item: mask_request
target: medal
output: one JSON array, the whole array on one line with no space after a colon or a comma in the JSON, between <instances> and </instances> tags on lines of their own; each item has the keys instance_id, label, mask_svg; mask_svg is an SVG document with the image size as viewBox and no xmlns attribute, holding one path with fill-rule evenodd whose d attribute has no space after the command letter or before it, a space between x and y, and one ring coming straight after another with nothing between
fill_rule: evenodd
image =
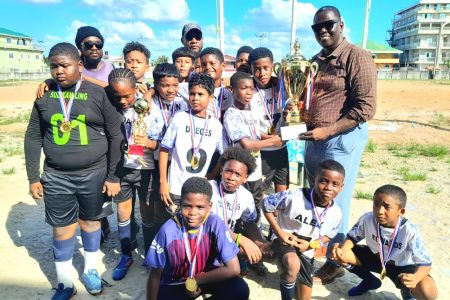
<instances>
[{"instance_id":1,"label":"medal","mask_svg":"<svg viewBox=\"0 0 450 300\"><path fill-rule=\"evenodd\" d=\"M257 87L256 88L260 97L262 101L263 106L265 115L266 115L269 121L270 126L268 130L268 135L273 134L274 124L273 126L274 121L273 114L274 116L275 110L275 91L273 87L272 88L272 100L271 109L269 109L268 104L268 100L266 100L261 90Z\"/></svg>"},{"instance_id":2,"label":"medal","mask_svg":"<svg viewBox=\"0 0 450 300\"><path fill-rule=\"evenodd\" d=\"M192 278L188 277L185 282L185 285L187 291L192 292L192 293L197 291L198 287L196 280Z\"/></svg>"},{"instance_id":3,"label":"medal","mask_svg":"<svg viewBox=\"0 0 450 300\"><path fill-rule=\"evenodd\" d=\"M199 153L196 153L195 155L194 153L190 161L191 166L193 170L195 170L199 168L200 162L200 157Z\"/></svg>"},{"instance_id":4,"label":"medal","mask_svg":"<svg viewBox=\"0 0 450 300\"><path fill-rule=\"evenodd\" d=\"M313 249L317 249L321 247L321 240L313 240L315 241L311 241L309 244L309 247Z\"/></svg>"},{"instance_id":5,"label":"medal","mask_svg":"<svg viewBox=\"0 0 450 300\"><path fill-rule=\"evenodd\" d=\"M386 265L388 261L394 247L396 240L398 236L399 228L401 223L402 217L399 217L398 220L391 237L391 242L388 249L387 255L384 254L384 249L383 245L384 245L383 239L381 233L381 226L378 222L377 235L378 233L377 241L379 249L379 253L382 270L380 274L381 281L385 278L387 274Z\"/></svg>"},{"instance_id":6,"label":"medal","mask_svg":"<svg viewBox=\"0 0 450 300\"><path fill-rule=\"evenodd\" d=\"M327 211L333 202L331 200L330 202L326 208L319 214L313 198L313 189L311 189L310 198L311 198L311 202L313 209L314 212L314 216L317 222L317 226L319 230L319 237L318 239L311 242L310 243L310 247L314 249L319 248L323 246L322 238L320 234L322 220L325 216Z\"/></svg>"},{"instance_id":7,"label":"medal","mask_svg":"<svg viewBox=\"0 0 450 300\"><path fill-rule=\"evenodd\" d=\"M60 123L59 130L63 133L69 133L72 129L71 123L70 120L70 116L75 96L77 93L81 85L82 80L81 79L76 83L74 91L68 102L66 104L63 94L59 85L57 85L57 91L58 93L60 106L63 114L64 120L61 124Z\"/></svg>"},{"instance_id":8,"label":"medal","mask_svg":"<svg viewBox=\"0 0 450 300\"><path fill-rule=\"evenodd\" d=\"M178 209L178 206L176 204L172 204L168 207L166 207L166 210L170 215L175 216Z\"/></svg>"},{"instance_id":9,"label":"medal","mask_svg":"<svg viewBox=\"0 0 450 300\"><path fill-rule=\"evenodd\" d=\"M383 268L380 275L380 279L382 280L386 277L387 271L386 273L386 269L384 266Z\"/></svg>"},{"instance_id":10,"label":"medal","mask_svg":"<svg viewBox=\"0 0 450 300\"><path fill-rule=\"evenodd\" d=\"M70 132L72 128L71 123L72 122L68 121L66 122L62 122L59 128L59 129L62 133L66 133Z\"/></svg>"},{"instance_id":11,"label":"medal","mask_svg":"<svg viewBox=\"0 0 450 300\"><path fill-rule=\"evenodd\" d=\"M251 152L251 153L253 157L258 158L260 155L260 151L259 150L255 150Z\"/></svg>"},{"instance_id":12,"label":"medal","mask_svg":"<svg viewBox=\"0 0 450 300\"><path fill-rule=\"evenodd\" d=\"M268 129L268 134L271 135L275 133L275 129L273 125Z\"/></svg>"},{"instance_id":13,"label":"medal","mask_svg":"<svg viewBox=\"0 0 450 300\"><path fill-rule=\"evenodd\" d=\"M201 134L200 140L197 146L195 146L195 140L196 128L193 113L191 109L189 113L190 127L191 138L192 150L192 156L189 162L193 170L197 170L200 166L201 159L200 161L201 156L199 152L200 148L203 138L207 133L208 126L209 120L208 115L206 116L205 123L203 130L204 131L200 131L200 136Z\"/></svg>"},{"instance_id":14,"label":"medal","mask_svg":"<svg viewBox=\"0 0 450 300\"><path fill-rule=\"evenodd\" d=\"M218 102L217 105L215 100L214 98L213 104L214 112L214 116L218 119L220 120L224 97L224 88L222 87L221 86L220 91L216 101Z\"/></svg>"},{"instance_id":15,"label":"medal","mask_svg":"<svg viewBox=\"0 0 450 300\"><path fill-rule=\"evenodd\" d=\"M238 207L237 202L237 191L234 192L235 197L234 198L233 205L231 209L231 214L229 219L228 217L227 208L228 210L227 203L228 203L225 197L225 193L224 193L222 184L218 182L219 192L222 201L221 206L222 204L222 210L223 220L229 229L232 229L232 225L234 225L234 220L237 210ZM219 205L217 205L217 215L219 215Z\"/></svg>"}]
</instances>

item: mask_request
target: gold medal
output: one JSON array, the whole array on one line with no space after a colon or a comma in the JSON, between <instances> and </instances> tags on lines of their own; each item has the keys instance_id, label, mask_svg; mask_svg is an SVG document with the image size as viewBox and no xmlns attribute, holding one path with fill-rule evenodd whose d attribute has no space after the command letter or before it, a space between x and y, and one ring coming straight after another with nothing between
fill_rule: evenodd
<instances>
[{"instance_id":1,"label":"gold medal","mask_svg":"<svg viewBox=\"0 0 450 300\"><path fill-rule=\"evenodd\" d=\"M200 155L197 154L199 153L195 154L194 154L191 159L190 162L192 169L195 170L199 168L200 162Z\"/></svg>"},{"instance_id":2,"label":"gold medal","mask_svg":"<svg viewBox=\"0 0 450 300\"><path fill-rule=\"evenodd\" d=\"M382 280L386 277L387 274L386 269L387 268L383 268L380 274L381 281Z\"/></svg>"},{"instance_id":3,"label":"gold medal","mask_svg":"<svg viewBox=\"0 0 450 300\"><path fill-rule=\"evenodd\" d=\"M62 133L66 133L70 132L72 128L71 126L71 122L69 121L65 122L62 122L59 128L59 129Z\"/></svg>"},{"instance_id":4,"label":"gold medal","mask_svg":"<svg viewBox=\"0 0 450 300\"><path fill-rule=\"evenodd\" d=\"M309 244L309 247L313 249L317 249L321 247L321 245L320 240L313 240L315 241L311 241Z\"/></svg>"},{"instance_id":5,"label":"gold medal","mask_svg":"<svg viewBox=\"0 0 450 300\"><path fill-rule=\"evenodd\" d=\"M268 134L271 135L275 133L275 129L274 126L271 126L268 130Z\"/></svg>"},{"instance_id":6,"label":"gold medal","mask_svg":"<svg viewBox=\"0 0 450 300\"><path fill-rule=\"evenodd\" d=\"M185 286L187 291L192 292L192 293L197 291L198 290L198 286L196 280L193 278L188 277L185 282Z\"/></svg>"},{"instance_id":7,"label":"gold medal","mask_svg":"<svg viewBox=\"0 0 450 300\"><path fill-rule=\"evenodd\" d=\"M259 150L255 151L257 150L251 152L251 153L253 157L258 158L260 155L260 151Z\"/></svg>"}]
</instances>

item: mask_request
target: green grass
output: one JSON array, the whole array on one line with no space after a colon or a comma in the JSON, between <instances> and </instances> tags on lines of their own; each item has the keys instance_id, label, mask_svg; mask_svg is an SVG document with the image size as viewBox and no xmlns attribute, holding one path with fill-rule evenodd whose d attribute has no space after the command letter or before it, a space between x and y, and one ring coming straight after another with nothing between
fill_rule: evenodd
<instances>
[{"instance_id":1,"label":"green grass","mask_svg":"<svg viewBox=\"0 0 450 300\"><path fill-rule=\"evenodd\" d=\"M5 175L10 175L15 174L15 167L10 167L12 168L3 168L2 170L2 174Z\"/></svg>"},{"instance_id":2,"label":"green grass","mask_svg":"<svg viewBox=\"0 0 450 300\"><path fill-rule=\"evenodd\" d=\"M446 126L450 125L450 117L448 117L440 113L435 112L433 118L430 122L430 124L438 126Z\"/></svg>"},{"instance_id":3,"label":"green grass","mask_svg":"<svg viewBox=\"0 0 450 300\"><path fill-rule=\"evenodd\" d=\"M10 157L11 156L20 155L24 153L24 151L22 147L14 146L7 146L2 149L2 150L6 155L6 156Z\"/></svg>"},{"instance_id":4,"label":"green grass","mask_svg":"<svg viewBox=\"0 0 450 300\"><path fill-rule=\"evenodd\" d=\"M430 171L432 172L436 172L439 170L435 167L431 167Z\"/></svg>"},{"instance_id":5,"label":"green grass","mask_svg":"<svg viewBox=\"0 0 450 300\"><path fill-rule=\"evenodd\" d=\"M372 193L371 193L364 191L359 190L355 190L355 198L357 199L372 200Z\"/></svg>"},{"instance_id":6,"label":"green grass","mask_svg":"<svg viewBox=\"0 0 450 300\"><path fill-rule=\"evenodd\" d=\"M387 160L383 160L379 163L381 163L381 165L388 165L388 161Z\"/></svg>"},{"instance_id":7,"label":"green grass","mask_svg":"<svg viewBox=\"0 0 450 300\"><path fill-rule=\"evenodd\" d=\"M448 155L450 149L444 146L435 144L429 145L425 145L414 143L411 144L404 145L398 144L388 144L387 149L389 151L396 157L411 158L419 156L434 157L441 159Z\"/></svg>"},{"instance_id":8,"label":"green grass","mask_svg":"<svg viewBox=\"0 0 450 300\"><path fill-rule=\"evenodd\" d=\"M27 123L29 120L30 114L28 111L27 113L23 113L16 116L7 116L9 117L0 116L0 125L7 125L17 123Z\"/></svg>"},{"instance_id":9,"label":"green grass","mask_svg":"<svg viewBox=\"0 0 450 300\"><path fill-rule=\"evenodd\" d=\"M436 187L432 185L428 185L426 188L426 192L429 193L433 194L437 194L441 192L441 189L438 187Z\"/></svg>"},{"instance_id":10,"label":"green grass","mask_svg":"<svg viewBox=\"0 0 450 300\"><path fill-rule=\"evenodd\" d=\"M425 181L426 179L427 178L425 173L415 172L406 167L402 167L399 171L399 173L404 181Z\"/></svg>"},{"instance_id":11,"label":"green grass","mask_svg":"<svg viewBox=\"0 0 450 300\"><path fill-rule=\"evenodd\" d=\"M366 152L371 153L375 153L375 152L377 148L377 146L375 142L371 139L370 138L366 146L365 151Z\"/></svg>"}]
</instances>

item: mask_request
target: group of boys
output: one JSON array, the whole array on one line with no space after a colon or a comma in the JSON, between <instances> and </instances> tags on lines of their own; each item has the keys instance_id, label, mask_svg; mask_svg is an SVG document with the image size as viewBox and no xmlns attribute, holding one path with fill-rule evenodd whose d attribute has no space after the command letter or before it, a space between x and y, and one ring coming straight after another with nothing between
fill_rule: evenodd
<instances>
[{"instance_id":1,"label":"group of boys","mask_svg":"<svg viewBox=\"0 0 450 300\"><path fill-rule=\"evenodd\" d=\"M136 238L138 227L134 217L134 200L139 199L144 241L145 266L150 268L147 286L147 299L192 299L207 293L214 299L249 299L249 288L240 275L239 253L263 274L262 256L274 254L281 262L280 289L282 299L292 299L296 288L298 299L311 299L314 268L314 249L327 244L335 237L342 222L342 211L334 201L344 185L346 170L339 162L329 159L321 162L314 171L312 188L288 189L289 179L287 151L281 140L280 128L285 125L284 117L288 109L277 93L277 80L273 75L273 54L268 48L241 47L237 54L237 71L230 79L230 88L223 86L224 56L218 48L203 48L201 28L191 23L182 28L182 41L185 45L172 53L173 64L161 63L153 69L154 87L145 83L145 74L149 67L150 52L144 45L134 42L128 43L123 50L126 67L110 71L106 82L99 85L94 75L84 73L99 57L104 41L97 29L88 26L80 28L76 41L77 47L88 51L80 58L77 48L68 43L59 43L50 50L49 56L52 79L44 84L42 98L35 101L25 139L26 162L31 192L35 199L44 196L46 220L53 228L53 250L59 286L52 299L68 299L77 293L71 275L76 227L80 224L85 260L82 281L89 293L96 295L103 291L103 282L96 269L101 233L99 219L111 214L110 197L117 205L118 230L122 256L111 274L114 281L123 279L133 262L132 251L137 248ZM437 293L433 279L429 275L431 261L415 227L404 218L406 195L400 187L386 185L375 191L373 212L364 215L348 234L344 242L333 247L329 258L364 280L349 291L349 296L355 296L380 287L381 281L369 272L374 271L392 279L401 290L404 300L414 296L433 300ZM275 238L268 242L262 238L260 227L261 209L273 230ZM39 177L39 161L41 147L45 153L44 173ZM263 197L271 182L275 184L275 194ZM367 246L355 245L366 237ZM145 102L149 108L138 111Z\"/></svg>"}]
</instances>

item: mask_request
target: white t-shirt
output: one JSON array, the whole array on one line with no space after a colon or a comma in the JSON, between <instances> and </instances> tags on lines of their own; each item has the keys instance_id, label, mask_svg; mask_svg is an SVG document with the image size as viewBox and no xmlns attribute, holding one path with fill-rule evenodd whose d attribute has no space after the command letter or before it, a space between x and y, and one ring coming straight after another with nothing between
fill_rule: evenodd
<instances>
[{"instance_id":1,"label":"white t-shirt","mask_svg":"<svg viewBox=\"0 0 450 300\"><path fill-rule=\"evenodd\" d=\"M172 160L169 171L169 178L170 192L175 195L181 195L181 188L183 183L189 178L194 176L203 177L206 175L212 156L216 149L221 153L223 152L223 139L222 135L223 129L221 124L217 119L209 117L205 119L194 116L187 112L180 112L174 116L161 142L161 146L168 150L172 150ZM193 147L199 147L198 152L200 156L199 166L195 169L191 166L191 161L194 151ZM194 142L192 142L192 128L195 127ZM192 120L194 122L193 127L191 124Z\"/></svg>"},{"instance_id":2,"label":"white t-shirt","mask_svg":"<svg viewBox=\"0 0 450 300\"><path fill-rule=\"evenodd\" d=\"M427 266L431 265L431 259L423 242L417 227L406 219L402 218L396 241L395 242L388 260L394 262L396 266L416 265L421 266ZM361 216L357 222L346 236L355 243L365 239L367 245L374 254L379 254L379 248L377 240L378 235L377 231L378 224L372 212L368 212ZM389 250L389 246L392 242L392 236L394 229L381 226L381 233L385 257Z\"/></svg>"},{"instance_id":3,"label":"white t-shirt","mask_svg":"<svg viewBox=\"0 0 450 300\"><path fill-rule=\"evenodd\" d=\"M220 120L222 119L222 114L230 107L231 107L234 101L232 94L229 90L222 86L223 87L215 88L214 93L214 97L213 101L210 102L207 109L207 113L212 116Z\"/></svg>"},{"instance_id":4,"label":"white t-shirt","mask_svg":"<svg viewBox=\"0 0 450 300\"><path fill-rule=\"evenodd\" d=\"M181 82L180 84L179 82L179 87L178 96L182 98L185 102L188 107L189 107L189 91L188 82Z\"/></svg>"},{"instance_id":5,"label":"white t-shirt","mask_svg":"<svg viewBox=\"0 0 450 300\"><path fill-rule=\"evenodd\" d=\"M209 180L212 187L213 193L211 201L212 203L212 212L220 217L225 223L225 217L228 221L227 225L229 229L234 230L235 225L237 220L241 219L245 222L256 222L257 214L252 194L241 185L234 193L227 193L222 189L224 197L222 198L219 188L219 183L215 180ZM224 201L226 206L226 213L223 209Z\"/></svg>"},{"instance_id":6,"label":"white t-shirt","mask_svg":"<svg viewBox=\"0 0 450 300\"><path fill-rule=\"evenodd\" d=\"M255 87L253 97L251 101L251 106L253 110L257 111L257 114L260 118L260 129L261 133L268 133L269 129L273 126L275 130L276 134L281 135L280 127L283 126L283 108L280 102L280 105L276 98L276 87L271 88L261 89ZM262 149L262 151L271 151L280 149L282 147L270 147Z\"/></svg>"},{"instance_id":7,"label":"white t-shirt","mask_svg":"<svg viewBox=\"0 0 450 300\"><path fill-rule=\"evenodd\" d=\"M332 239L337 233L341 222L342 216L341 210L333 201L328 208L324 207L316 206L319 215L321 220L321 225L317 220L311 198L311 189L294 189L270 195L263 199L264 212L271 212L278 211L277 218L277 222L282 230L289 233L294 233L306 238L309 237L313 240L317 240L319 236L326 236ZM303 253L308 257L312 258L315 250L311 249Z\"/></svg>"},{"instance_id":8,"label":"white t-shirt","mask_svg":"<svg viewBox=\"0 0 450 300\"><path fill-rule=\"evenodd\" d=\"M129 108L126 110L122 110L123 114L123 122L126 141L127 141L128 149L124 156L124 161L123 166L128 168L137 169L153 169L155 168L153 156L153 151L147 148L143 148L143 156L135 154L132 154L136 146L134 142L133 133L132 133L134 122L138 120L138 115L133 108ZM144 117L144 121L146 125L147 133L147 137L152 140L159 141L161 138L161 133L164 123L161 115L152 108Z\"/></svg>"},{"instance_id":9,"label":"white t-shirt","mask_svg":"<svg viewBox=\"0 0 450 300\"><path fill-rule=\"evenodd\" d=\"M250 110L240 110L236 107L232 106L225 112L223 121L223 125L225 129L227 135L233 145L236 144L240 145L239 141L244 138L248 138L254 140L260 140L260 133L259 118L254 111ZM255 157L256 163L256 168L254 172L249 176L248 181L255 181L262 178L261 155L259 155Z\"/></svg>"}]
</instances>

